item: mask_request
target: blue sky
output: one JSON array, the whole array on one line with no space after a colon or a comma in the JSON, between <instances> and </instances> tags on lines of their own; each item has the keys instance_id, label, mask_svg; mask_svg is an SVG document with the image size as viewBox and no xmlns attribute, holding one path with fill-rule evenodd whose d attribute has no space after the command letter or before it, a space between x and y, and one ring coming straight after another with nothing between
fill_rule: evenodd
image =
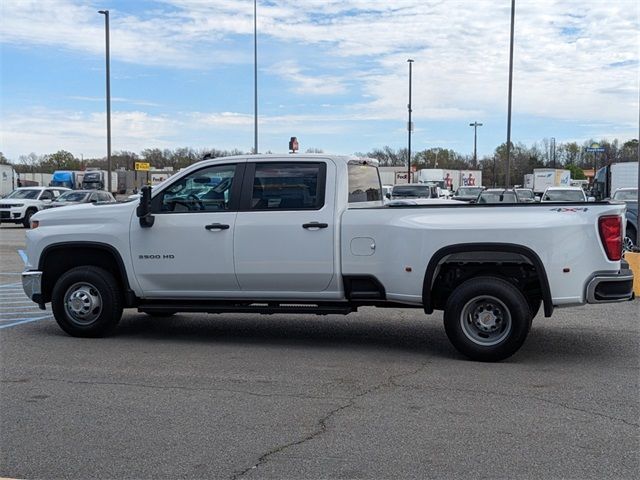
<instances>
[{"instance_id":1,"label":"blue sky","mask_svg":"<svg viewBox=\"0 0 640 480\"><path fill-rule=\"evenodd\" d=\"M1 89L0 94L0 149L11 161L29 153L45 154L64 149L84 157L105 156L104 18L96 10L111 10L111 48L113 150L139 151L144 148L210 147L248 151L253 147L253 0L173 0L143 1L3 0L0 4ZM318 148L331 153L365 152L381 146L404 147L407 142L408 58L413 58L413 150L442 146L471 154L473 147L473 120L484 123L478 132L478 155L490 154L506 137L506 122L510 2L506 0L395 0L258 0L259 98L259 151L285 152L290 135L299 137L301 149ZM517 0L512 139L528 144L553 136L560 142L602 138L626 140L638 137L639 49L640 4L634 0L603 1L543 0Z\"/></svg>"}]
</instances>

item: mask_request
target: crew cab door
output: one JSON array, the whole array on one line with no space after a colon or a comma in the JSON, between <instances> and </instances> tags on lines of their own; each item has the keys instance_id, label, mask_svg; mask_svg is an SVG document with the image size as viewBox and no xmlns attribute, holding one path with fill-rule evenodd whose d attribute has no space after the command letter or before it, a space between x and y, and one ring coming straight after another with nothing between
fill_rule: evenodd
<instances>
[{"instance_id":1,"label":"crew cab door","mask_svg":"<svg viewBox=\"0 0 640 480\"><path fill-rule=\"evenodd\" d=\"M233 239L244 163L238 162L205 167L178 179L153 196L152 210L155 220L151 228L142 228L136 215L132 217L130 228L130 244L135 273L145 297L180 298L216 297L227 291L237 291L239 287L235 274L233 259Z\"/></svg>"},{"instance_id":2,"label":"crew cab door","mask_svg":"<svg viewBox=\"0 0 640 480\"><path fill-rule=\"evenodd\" d=\"M326 180L335 178L335 165L330 161L293 161L288 159L279 161L266 160L254 163L248 163L243 184L241 207L236 222L234 252L236 272L240 287L243 291L264 292L278 292L279 297L295 297L295 292L321 292L327 289L334 274L334 247L335 229L333 208L335 192L335 182Z\"/></svg>"}]
</instances>

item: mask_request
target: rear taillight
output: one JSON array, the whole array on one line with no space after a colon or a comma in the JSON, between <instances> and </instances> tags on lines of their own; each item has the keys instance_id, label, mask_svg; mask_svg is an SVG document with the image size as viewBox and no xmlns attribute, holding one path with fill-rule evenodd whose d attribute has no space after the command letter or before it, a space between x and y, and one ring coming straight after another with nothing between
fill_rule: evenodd
<instances>
[{"instance_id":1,"label":"rear taillight","mask_svg":"<svg viewBox=\"0 0 640 480\"><path fill-rule=\"evenodd\" d=\"M604 216L599 218L598 224L600 236L606 253L609 260L614 261L618 261L621 259L622 249L622 224L620 216Z\"/></svg>"}]
</instances>

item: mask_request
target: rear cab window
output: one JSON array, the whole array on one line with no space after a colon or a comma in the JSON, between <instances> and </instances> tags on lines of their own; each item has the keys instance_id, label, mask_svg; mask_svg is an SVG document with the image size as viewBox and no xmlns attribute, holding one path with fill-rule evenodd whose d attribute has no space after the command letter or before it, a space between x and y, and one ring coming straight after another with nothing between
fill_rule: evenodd
<instances>
[{"instance_id":1,"label":"rear cab window","mask_svg":"<svg viewBox=\"0 0 640 480\"><path fill-rule=\"evenodd\" d=\"M382 192L382 187L377 168L367 164L350 164L348 166L348 202L351 204L362 204L368 202L381 202L383 197Z\"/></svg>"}]
</instances>

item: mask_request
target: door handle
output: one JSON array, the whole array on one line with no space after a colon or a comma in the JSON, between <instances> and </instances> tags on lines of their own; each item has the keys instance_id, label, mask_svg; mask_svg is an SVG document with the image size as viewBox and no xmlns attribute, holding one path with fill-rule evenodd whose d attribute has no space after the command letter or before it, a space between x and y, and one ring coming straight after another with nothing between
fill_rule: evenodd
<instances>
[{"instance_id":1,"label":"door handle","mask_svg":"<svg viewBox=\"0 0 640 480\"><path fill-rule=\"evenodd\" d=\"M313 228L319 228L319 229L328 227L328 224L326 223L314 222L309 222L311 223L306 223L301 226L306 229Z\"/></svg>"},{"instance_id":2,"label":"door handle","mask_svg":"<svg viewBox=\"0 0 640 480\"><path fill-rule=\"evenodd\" d=\"M204 228L209 231L214 230L226 230L230 228L230 226L226 224L214 223L207 225Z\"/></svg>"}]
</instances>

